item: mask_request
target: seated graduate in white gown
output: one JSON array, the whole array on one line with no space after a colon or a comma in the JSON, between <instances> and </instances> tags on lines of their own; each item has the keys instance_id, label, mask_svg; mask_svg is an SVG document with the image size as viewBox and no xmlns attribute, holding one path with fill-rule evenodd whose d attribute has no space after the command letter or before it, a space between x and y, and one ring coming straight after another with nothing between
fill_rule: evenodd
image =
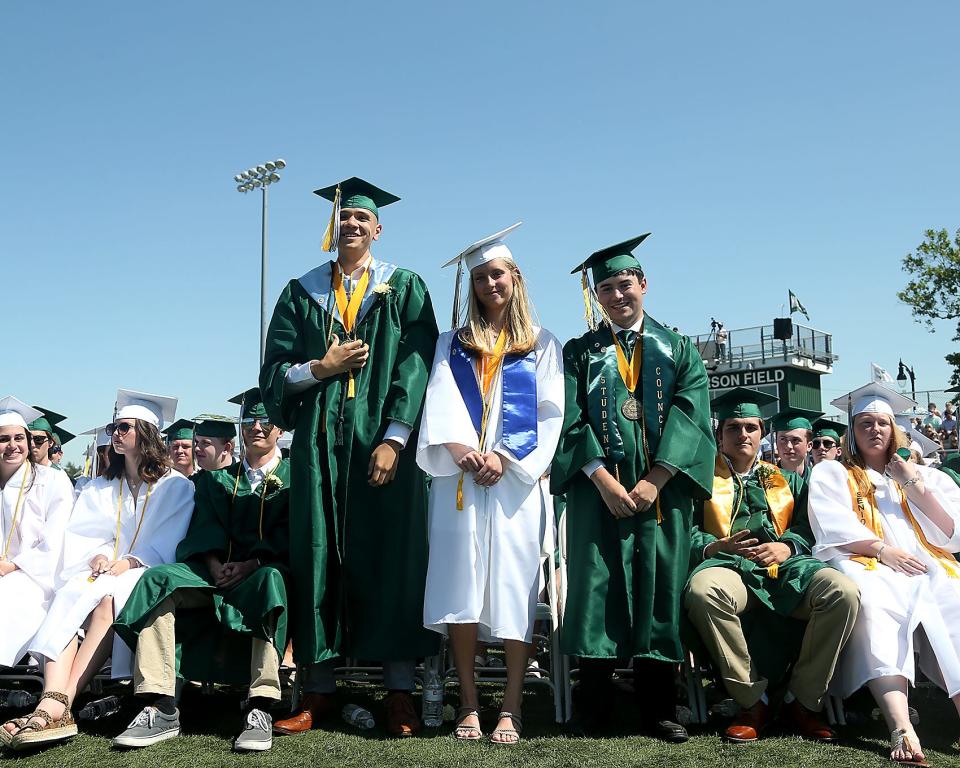
<instances>
[{"instance_id":1,"label":"seated graduate in white gown","mask_svg":"<svg viewBox=\"0 0 960 768\"><path fill-rule=\"evenodd\" d=\"M40 412L13 397L5 397L0 400L0 616L8 617L0 634L0 667L11 667L23 660L29 643L44 619L54 594L54 579L59 564L64 532L74 502L73 489L67 474L57 469L36 464L32 459L28 423L40 417Z\"/></svg>"},{"instance_id":2,"label":"seated graduate in white gown","mask_svg":"<svg viewBox=\"0 0 960 768\"><path fill-rule=\"evenodd\" d=\"M474 657L477 639L503 641L507 664L507 683L498 725L490 737L494 742L513 743L519 739L522 683L530 653L545 533L553 527L552 498L540 482L554 455L563 421L564 393L561 345L551 333L532 324L526 284L509 248L500 240L518 224L470 246L449 264L459 263L454 308L454 330L440 335L427 391L417 450L418 465L433 478L429 501L429 561L424 603L424 626L449 635L460 682L461 707L454 735L463 740L480 739ZM469 273L469 300L464 327L458 313L459 283L464 263Z\"/></svg>"},{"instance_id":3,"label":"seated graduate in white gown","mask_svg":"<svg viewBox=\"0 0 960 768\"><path fill-rule=\"evenodd\" d=\"M112 633L113 622L146 568L174 560L176 547L187 531L194 506L194 483L168 466L167 453L159 429L174 418L177 399L119 390L114 421L108 427L112 438L108 465L103 475L88 483L78 497L64 536L61 570L57 577L56 593L46 617L27 650L45 659L43 694L35 714L4 726L5 737L14 750L69 738L77 733L70 711L70 703L110 657L113 677L131 676L131 650Z\"/></svg>"},{"instance_id":4,"label":"seated graduate in white gown","mask_svg":"<svg viewBox=\"0 0 960 768\"><path fill-rule=\"evenodd\" d=\"M853 424L844 438L843 460L817 463L810 478L808 503L811 526L817 541L812 553L854 579L861 591L861 606L857 624L842 654L832 686L844 697L866 684L876 700L891 731L891 759L906 764L923 763L923 750L909 721L907 691L915 679L915 651L924 674L945 690L960 711L960 565L951 554L960 551L960 489L947 475L909 460L909 437L895 425L894 414L917 403L878 384L869 384L833 401L836 407L847 410Z\"/></svg>"}]
</instances>

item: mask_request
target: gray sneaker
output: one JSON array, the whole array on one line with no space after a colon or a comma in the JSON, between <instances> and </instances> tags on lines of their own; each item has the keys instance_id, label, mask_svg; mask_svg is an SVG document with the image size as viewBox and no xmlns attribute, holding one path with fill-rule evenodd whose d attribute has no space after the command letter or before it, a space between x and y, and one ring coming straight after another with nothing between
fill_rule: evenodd
<instances>
[{"instance_id":1,"label":"gray sneaker","mask_svg":"<svg viewBox=\"0 0 960 768\"><path fill-rule=\"evenodd\" d=\"M244 729L234 742L234 750L239 752L260 751L266 751L272 748L272 715L260 709L251 709L246 716Z\"/></svg>"},{"instance_id":2,"label":"gray sneaker","mask_svg":"<svg viewBox=\"0 0 960 768\"><path fill-rule=\"evenodd\" d=\"M125 731L113 739L112 743L114 747L137 748L146 747L178 736L180 732L179 711L175 711L173 715L167 715L151 705L143 709L129 725Z\"/></svg>"}]
</instances>

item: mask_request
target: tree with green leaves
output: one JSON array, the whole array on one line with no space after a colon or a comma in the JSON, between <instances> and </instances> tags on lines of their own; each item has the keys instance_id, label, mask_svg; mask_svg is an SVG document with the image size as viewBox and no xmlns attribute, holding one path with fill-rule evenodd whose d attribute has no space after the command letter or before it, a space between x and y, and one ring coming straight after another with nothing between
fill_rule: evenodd
<instances>
[{"instance_id":1,"label":"tree with green leaves","mask_svg":"<svg viewBox=\"0 0 960 768\"><path fill-rule=\"evenodd\" d=\"M957 327L952 341L960 341L960 228L956 232L952 240L946 229L937 230L929 229L925 233L925 239L913 252L906 255L903 260L903 268L911 277L905 288L897 294L898 298L910 306L913 316L934 331L934 320L957 320ZM946 354L945 359L953 368L951 385L960 385L960 351Z\"/></svg>"}]
</instances>

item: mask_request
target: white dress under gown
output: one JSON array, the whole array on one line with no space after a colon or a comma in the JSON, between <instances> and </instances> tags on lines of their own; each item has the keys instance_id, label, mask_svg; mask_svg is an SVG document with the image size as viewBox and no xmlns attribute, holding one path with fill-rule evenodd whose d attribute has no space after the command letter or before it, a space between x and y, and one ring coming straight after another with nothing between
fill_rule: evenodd
<instances>
[{"instance_id":1,"label":"white dress under gown","mask_svg":"<svg viewBox=\"0 0 960 768\"><path fill-rule=\"evenodd\" d=\"M536 447L520 460L504 444L502 417L502 365L493 382L485 444L481 449L477 433L450 367L450 350L455 331L441 334L427 390L417 449L417 464L433 478L429 499L429 560L424 602L424 626L443 634L450 623L477 623L480 640L507 639L530 642L540 583L541 561L545 538L552 543L553 517L552 497L541 476L548 470L560 436L564 406L562 350L555 336L540 328L535 351L536 411ZM463 510L457 510L457 490L461 472L444 443L459 443L484 452L494 450L503 457L503 477L489 489L476 485L468 472L463 480Z\"/></svg>"},{"instance_id":2,"label":"white dress under gown","mask_svg":"<svg viewBox=\"0 0 960 768\"><path fill-rule=\"evenodd\" d=\"M3 488L0 521L0 555L9 541L8 560L18 568L0 579L0 615L3 619L3 627L0 631L0 666L13 666L26 655L28 644L44 620L54 594L55 578L60 561L64 532L74 503L73 488L67 475L60 470L44 466L34 466L25 461ZM20 505L15 528L13 522L19 497Z\"/></svg>"},{"instance_id":3,"label":"white dress under gown","mask_svg":"<svg viewBox=\"0 0 960 768\"><path fill-rule=\"evenodd\" d=\"M64 537L62 568L58 576L56 595L44 621L29 647L30 652L51 659L58 657L98 604L106 596L113 596L114 616L118 615L136 584L147 568L174 561L176 547L186 534L194 508L194 484L178 472L169 469L154 485L145 510L148 483L142 483L135 503L125 480L98 478L87 485L78 498ZM144 566L130 569L118 576L102 575L90 583L90 561L98 554L114 559L120 486L124 482L117 559L132 555ZM132 674L132 656L126 643L114 637L111 668L113 678L127 677Z\"/></svg>"},{"instance_id":4,"label":"white dress under gown","mask_svg":"<svg viewBox=\"0 0 960 768\"><path fill-rule=\"evenodd\" d=\"M861 606L854 630L842 653L831 687L840 696L848 696L871 679L886 676L901 676L915 683L915 652L925 675L952 696L960 693L960 578L950 578L941 561L924 548L902 509L895 481L868 469L867 473L875 488L885 544L905 550L926 564L927 573L916 576L903 575L878 562L876 570L869 570L860 562L853 560L845 545L858 541L877 539L876 535L858 520L843 464L827 460L815 466L810 477L808 503L810 522L816 539L813 554L852 578L860 588ZM931 545L950 552L960 551L960 489L947 474L922 466L917 467L928 493L932 493L955 523L954 536L948 537L911 502L910 510ZM960 574L960 563L954 563L956 573Z\"/></svg>"}]
</instances>

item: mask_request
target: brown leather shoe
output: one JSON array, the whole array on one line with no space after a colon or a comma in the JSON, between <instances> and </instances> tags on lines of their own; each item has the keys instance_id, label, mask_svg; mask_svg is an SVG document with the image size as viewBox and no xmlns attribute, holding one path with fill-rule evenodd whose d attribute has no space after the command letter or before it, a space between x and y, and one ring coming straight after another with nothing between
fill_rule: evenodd
<instances>
[{"instance_id":1,"label":"brown leather shoe","mask_svg":"<svg viewBox=\"0 0 960 768\"><path fill-rule=\"evenodd\" d=\"M808 710L795 698L791 703L784 705L782 713L782 719L785 725L798 735L807 740L832 743L837 741L837 735L823 719L821 713Z\"/></svg>"},{"instance_id":2,"label":"brown leather shoe","mask_svg":"<svg viewBox=\"0 0 960 768\"><path fill-rule=\"evenodd\" d=\"M755 741L760 737L766 725L769 713L769 706L759 700L755 705L740 712L726 730L724 735L727 740L738 743Z\"/></svg>"},{"instance_id":3,"label":"brown leather shoe","mask_svg":"<svg viewBox=\"0 0 960 768\"><path fill-rule=\"evenodd\" d=\"M319 726L335 709L335 694L307 693L303 697L299 706L288 718L275 722L273 726L273 733L279 735L291 735L303 733Z\"/></svg>"},{"instance_id":4,"label":"brown leather shoe","mask_svg":"<svg viewBox=\"0 0 960 768\"><path fill-rule=\"evenodd\" d=\"M421 723L416 711L412 695L402 691L394 691L385 696L384 703L386 714L386 726L388 735L402 738L416 735L421 730Z\"/></svg>"}]
</instances>

